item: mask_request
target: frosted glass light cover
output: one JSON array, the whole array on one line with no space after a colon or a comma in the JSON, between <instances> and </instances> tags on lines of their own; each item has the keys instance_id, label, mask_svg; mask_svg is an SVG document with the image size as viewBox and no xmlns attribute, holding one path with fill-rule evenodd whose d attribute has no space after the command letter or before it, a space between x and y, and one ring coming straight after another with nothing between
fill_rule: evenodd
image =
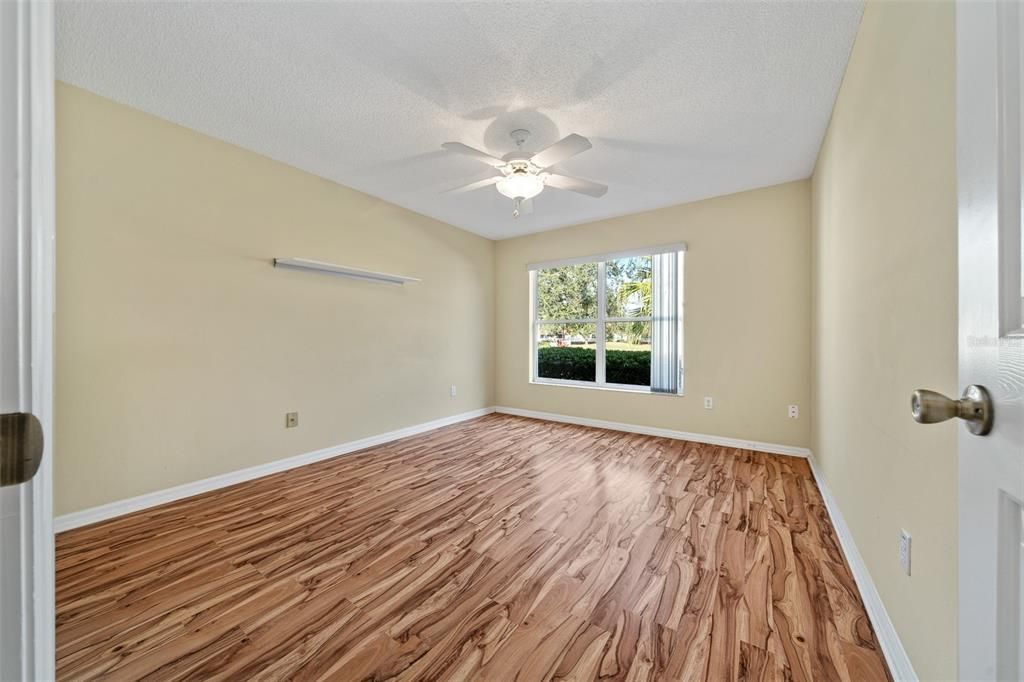
<instances>
[{"instance_id":1,"label":"frosted glass light cover","mask_svg":"<svg viewBox=\"0 0 1024 682\"><path fill-rule=\"evenodd\" d=\"M497 182L496 187L500 193L509 198L514 198L530 199L541 193L544 187L544 181L540 176L531 174L513 174L503 178Z\"/></svg>"}]
</instances>

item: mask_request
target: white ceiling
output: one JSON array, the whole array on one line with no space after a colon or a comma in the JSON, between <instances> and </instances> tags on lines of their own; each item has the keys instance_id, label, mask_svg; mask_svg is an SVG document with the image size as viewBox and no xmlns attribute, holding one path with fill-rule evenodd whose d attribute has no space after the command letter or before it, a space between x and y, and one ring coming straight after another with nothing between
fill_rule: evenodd
<instances>
[{"instance_id":1,"label":"white ceiling","mask_svg":"<svg viewBox=\"0 0 1024 682\"><path fill-rule=\"evenodd\" d=\"M543 2L442 3L224 2L60 2L57 11L57 75L61 80L493 239L502 238L809 177L860 20L862 2L816 1L793 2L565 3ZM599 200L549 188L536 198L534 215L512 219L512 204L492 187L462 195L441 195L440 190L489 175L488 166L439 149L443 141L460 141L501 156L515 148L508 134L518 127L533 131L528 147L539 149L574 131L591 139L594 148L560 165L559 171L609 184L608 194Z\"/></svg>"}]
</instances>

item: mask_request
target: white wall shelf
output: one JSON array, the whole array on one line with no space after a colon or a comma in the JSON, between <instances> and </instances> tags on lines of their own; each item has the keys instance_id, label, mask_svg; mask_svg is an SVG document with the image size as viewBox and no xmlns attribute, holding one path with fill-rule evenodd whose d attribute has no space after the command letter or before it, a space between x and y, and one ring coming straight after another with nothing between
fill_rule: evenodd
<instances>
[{"instance_id":1,"label":"white wall shelf","mask_svg":"<svg viewBox=\"0 0 1024 682\"><path fill-rule=\"evenodd\" d=\"M277 267L316 271L345 277L391 284L402 285L408 282L418 282L422 280L413 277L366 270L345 266L301 258L273 258L273 265Z\"/></svg>"}]
</instances>

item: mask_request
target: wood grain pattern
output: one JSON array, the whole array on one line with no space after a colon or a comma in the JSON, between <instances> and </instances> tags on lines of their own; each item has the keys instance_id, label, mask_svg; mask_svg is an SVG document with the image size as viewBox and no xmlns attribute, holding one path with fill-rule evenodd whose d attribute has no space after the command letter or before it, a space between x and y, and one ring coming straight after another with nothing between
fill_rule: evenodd
<instances>
[{"instance_id":1,"label":"wood grain pattern","mask_svg":"<svg viewBox=\"0 0 1024 682\"><path fill-rule=\"evenodd\" d=\"M490 416L61 534L57 540L57 665L61 679L591 680L889 680L888 670L806 462L801 459L501 415Z\"/></svg>"}]
</instances>

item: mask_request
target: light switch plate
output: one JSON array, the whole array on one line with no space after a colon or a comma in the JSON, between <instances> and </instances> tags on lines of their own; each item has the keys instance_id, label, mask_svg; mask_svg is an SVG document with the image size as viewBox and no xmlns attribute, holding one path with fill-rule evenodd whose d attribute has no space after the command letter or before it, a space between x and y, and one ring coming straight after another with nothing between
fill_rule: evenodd
<instances>
[{"instance_id":1,"label":"light switch plate","mask_svg":"<svg viewBox=\"0 0 1024 682\"><path fill-rule=\"evenodd\" d=\"M286 414L286 418L285 422L286 428L293 428L298 426L298 412L290 412Z\"/></svg>"}]
</instances>

